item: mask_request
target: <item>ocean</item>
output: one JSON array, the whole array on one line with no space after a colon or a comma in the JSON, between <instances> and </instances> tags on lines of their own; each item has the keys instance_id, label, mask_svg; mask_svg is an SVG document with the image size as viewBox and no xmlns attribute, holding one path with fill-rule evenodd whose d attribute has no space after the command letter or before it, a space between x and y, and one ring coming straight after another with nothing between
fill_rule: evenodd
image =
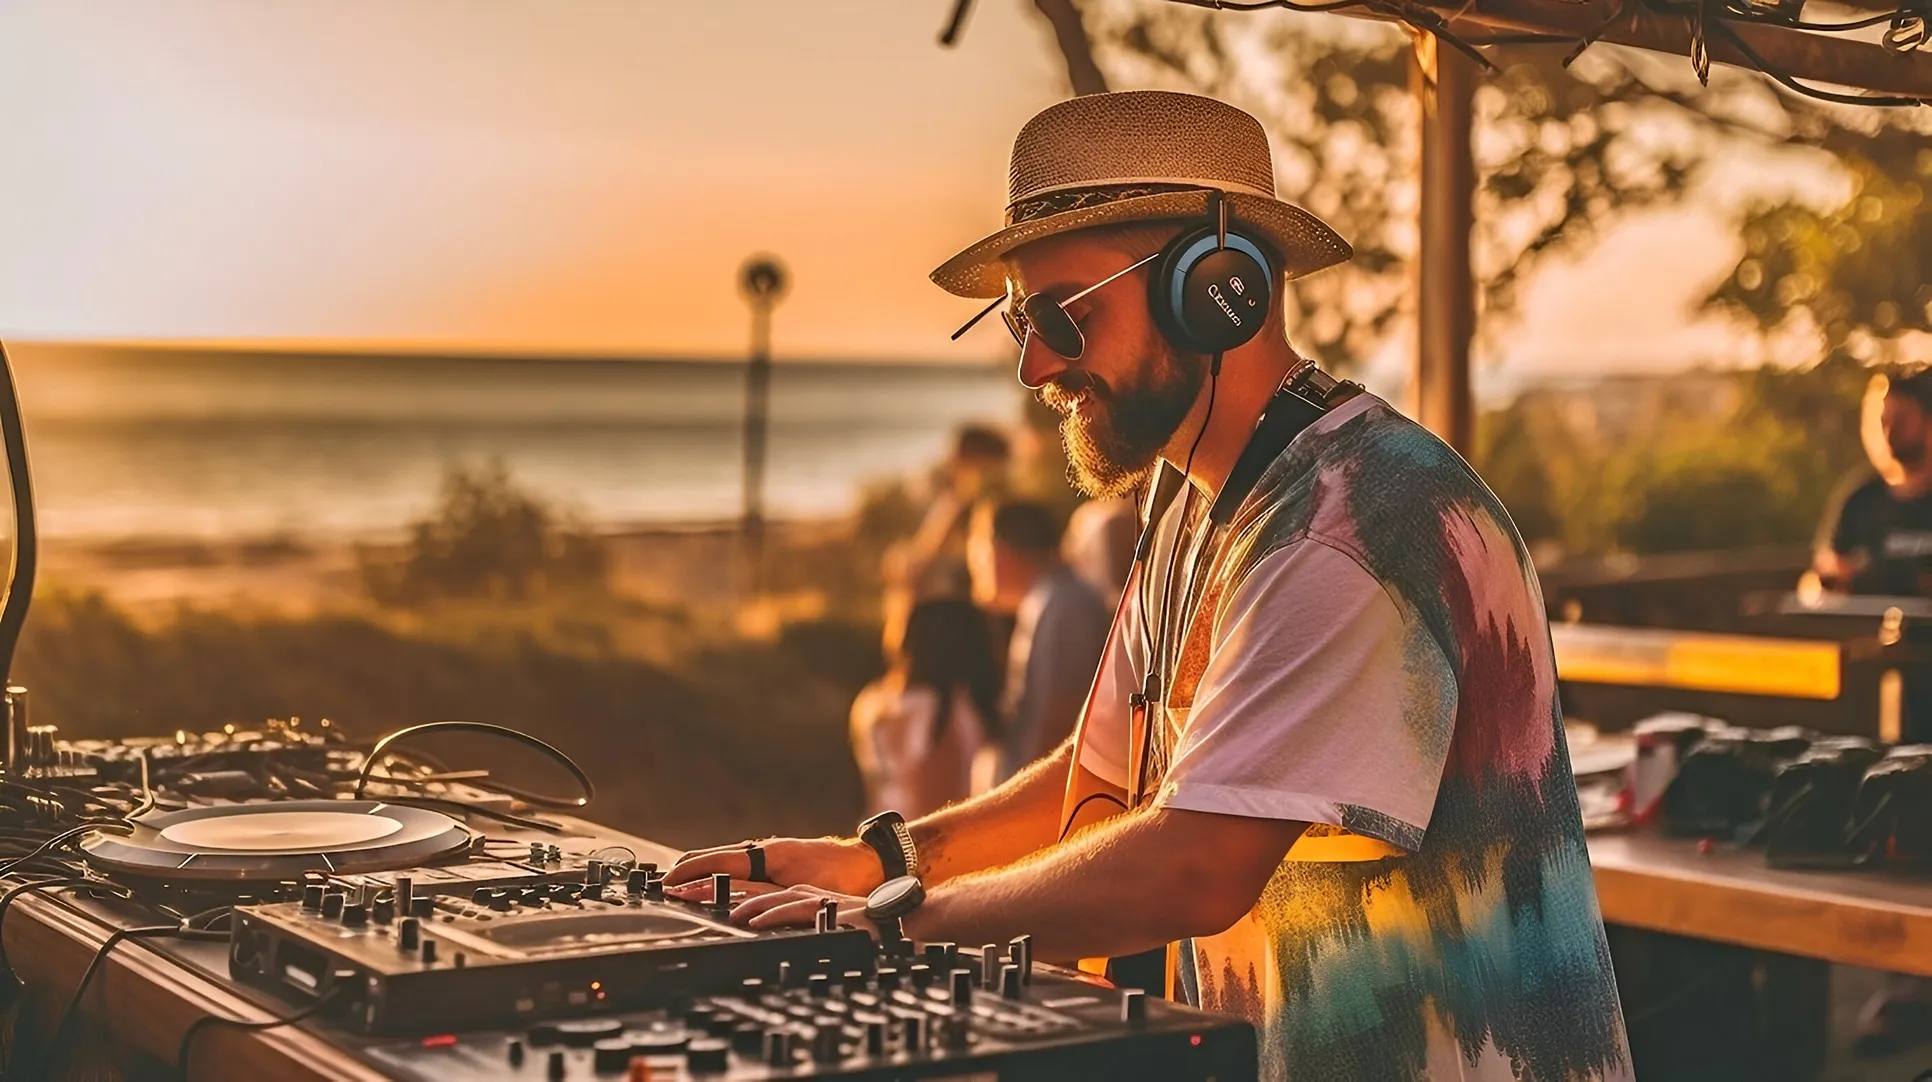
<instances>
[{"instance_id":1,"label":"ocean","mask_svg":"<svg viewBox=\"0 0 1932 1082\"><path fill-rule=\"evenodd\" d=\"M730 362L250 352L8 343L22 395L42 535L77 539L287 537L337 539L391 536L432 509L447 469L501 461L517 484L585 523L611 529L729 519L741 506L744 367ZM774 365L766 488L767 514L774 518L826 517L849 512L872 482L920 474L943 454L957 425L971 421L1012 424L1023 400L1008 367L786 361Z\"/></svg>"}]
</instances>

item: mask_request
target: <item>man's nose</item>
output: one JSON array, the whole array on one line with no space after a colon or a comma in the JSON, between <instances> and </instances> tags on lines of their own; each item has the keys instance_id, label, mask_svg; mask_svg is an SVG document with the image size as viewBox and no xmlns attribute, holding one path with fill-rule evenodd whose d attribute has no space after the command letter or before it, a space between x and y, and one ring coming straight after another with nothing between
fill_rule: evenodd
<instances>
[{"instance_id":1,"label":"man's nose","mask_svg":"<svg viewBox=\"0 0 1932 1082\"><path fill-rule=\"evenodd\" d=\"M1045 346L1035 334L1029 332L1023 345L1018 366L1018 379L1021 385L1029 390L1037 390L1068 369L1068 360Z\"/></svg>"}]
</instances>

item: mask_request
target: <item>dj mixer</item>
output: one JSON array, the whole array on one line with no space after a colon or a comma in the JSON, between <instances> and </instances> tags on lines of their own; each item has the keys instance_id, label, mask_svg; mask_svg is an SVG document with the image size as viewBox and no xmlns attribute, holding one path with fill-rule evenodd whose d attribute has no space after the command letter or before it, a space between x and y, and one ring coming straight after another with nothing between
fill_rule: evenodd
<instances>
[{"instance_id":1,"label":"dj mixer","mask_svg":"<svg viewBox=\"0 0 1932 1082\"><path fill-rule=\"evenodd\" d=\"M510 1030L453 1031L370 1045L366 1057L398 1078L442 1082L597 1079L733 1081L802 1078L851 1080L936 1079L1000 1080L1143 1079L1232 1082L1256 1077L1256 1037L1248 1023L1212 1016L1110 986L1078 972L1033 962L1024 936L1005 947L930 943L908 956L883 955L851 970L821 963L803 967L783 964L724 993L687 997L658 1010L598 1015Z\"/></svg>"},{"instance_id":2,"label":"dj mixer","mask_svg":"<svg viewBox=\"0 0 1932 1082\"><path fill-rule=\"evenodd\" d=\"M78 844L88 878L184 913L220 911L228 929L224 979L286 1025L300 1025L384 1076L429 1082L625 1080L902 1079L1163 1079L1232 1082L1256 1077L1256 1037L1250 1025L1109 986L1086 974L1036 962L1026 936L1004 946L900 943L882 954L867 931L837 926L835 910L822 910L815 928L754 932L730 924L730 904L743 895L726 876L714 876L708 898L694 902L667 895L659 863L669 855L646 842L542 833L389 799L338 799L200 803L130 817L122 830L87 832ZM147 945L208 972L209 957L195 945L150 938Z\"/></svg>"}]
</instances>

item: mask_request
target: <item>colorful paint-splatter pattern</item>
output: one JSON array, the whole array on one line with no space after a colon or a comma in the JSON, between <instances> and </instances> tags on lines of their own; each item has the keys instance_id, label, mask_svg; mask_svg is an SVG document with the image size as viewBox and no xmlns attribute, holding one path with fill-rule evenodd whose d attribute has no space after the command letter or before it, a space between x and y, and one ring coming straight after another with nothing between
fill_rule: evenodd
<instances>
[{"instance_id":1,"label":"colorful paint-splatter pattern","mask_svg":"<svg viewBox=\"0 0 1932 1082\"><path fill-rule=\"evenodd\" d=\"M1550 1081L1628 1078L1629 1054L1562 734L1552 651L1537 583L1526 551L1499 502L1452 449L1378 400L1362 395L1301 436L1263 476L1213 557L1203 601L1176 673L1169 729L1153 759L1164 765L1207 661L1215 609L1264 557L1309 538L1348 552L1396 598L1412 654L1449 659L1436 675L1408 673L1408 734L1445 763L1427 829L1365 808L1343 807L1340 824L1321 831L1379 839L1407 851L1405 855L1349 862L1285 860L1250 915L1227 932L1181 944L1175 955L1178 990L1203 1007L1247 1016L1259 1026L1265 1076L1297 1082L1397 1082L1414 1079Z\"/></svg>"}]
</instances>

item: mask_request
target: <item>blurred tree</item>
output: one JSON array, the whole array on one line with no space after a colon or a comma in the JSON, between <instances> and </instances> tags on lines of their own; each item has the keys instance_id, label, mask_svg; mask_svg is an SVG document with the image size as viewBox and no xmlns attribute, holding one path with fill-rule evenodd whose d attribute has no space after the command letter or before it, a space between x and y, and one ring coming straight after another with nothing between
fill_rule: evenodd
<instances>
[{"instance_id":1,"label":"blurred tree","mask_svg":"<svg viewBox=\"0 0 1932 1082\"><path fill-rule=\"evenodd\" d=\"M411 537L399 562L364 556L361 568L366 591L380 604L402 605L461 598L526 601L549 591L603 587L608 580L608 555L599 539L586 532L568 528L542 500L514 485L501 462L474 469L453 467L445 474L440 504L432 514L412 525Z\"/></svg>"},{"instance_id":2,"label":"blurred tree","mask_svg":"<svg viewBox=\"0 0 1932 1082\"><path fill-rule=\"evenodd\" d=\"M1488 53L1501 70L1477 92L1475 147L1479 184L1473 252L1487 344L1508 330L1522 284L1550 259L1579 257L1606 226L1631 213L1681 198L1740 148L1845 154L1876 139L1924 140L1908 115L1831 107L1783 93L1755 74L1719 67L1701 88L1681 60L1598 44L1566 66L1571 44L1493 47ZM1207 93L1242 106L1261 118L1276 146L1280 194L1332 222L1358 249L1352 263L1302 282L1287 298L1297 340L1330 364L1360 362L1413 312L1407 265L1415 254L1417 125L1410 85L1409 36L1394 25L1284 11L1221 15L1158 0L1089 0L1082 8L1100 63L1116 84L1165 85Z\"/></svg>"},{"instance_id":3,"label":"blurred tree","mask_svg":"<svg viewBox=\"0 0 1932 1082\"><path fill-rule=\"evenodd\" d=\"M1727 278L1705 301L1706 307L1741 317L1767 336L1797 336L1805 348L1826 356L1849 353L1863 360L1894 363L1908 337L1932 334L1932 152L1926 132L1890 124L1867 136L1838 129L1827 132L1820 144L1838 154L1850 180L1843 201L1823 210L1795 203L1754 206L1745 218L1743 232L1745 251Z\"/></svg>"}]
</instances>

